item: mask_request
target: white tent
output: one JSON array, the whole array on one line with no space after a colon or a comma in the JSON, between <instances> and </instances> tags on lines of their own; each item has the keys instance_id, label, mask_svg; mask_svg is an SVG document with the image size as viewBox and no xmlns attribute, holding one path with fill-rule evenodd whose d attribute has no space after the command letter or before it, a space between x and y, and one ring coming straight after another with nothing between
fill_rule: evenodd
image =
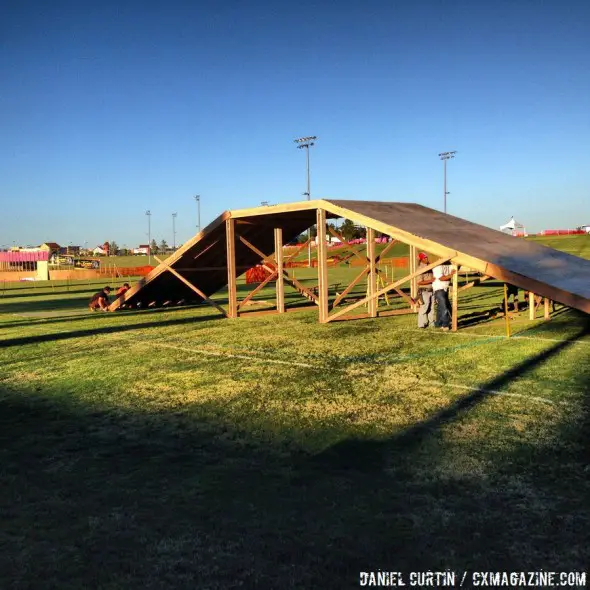
<instances>
[{"instance_id":1,"label":"white tent","mask_svg":"<svg viewBox=\"0 0 590 590\"><path fill-rule=\"evenodd\" d=\"M505 233L509 233L514 236L515 235L526 235L526 229L524 225L516 221L512 215L510 220L505 224L500 227L500 231Z\"/></svg>"}]
</instances>

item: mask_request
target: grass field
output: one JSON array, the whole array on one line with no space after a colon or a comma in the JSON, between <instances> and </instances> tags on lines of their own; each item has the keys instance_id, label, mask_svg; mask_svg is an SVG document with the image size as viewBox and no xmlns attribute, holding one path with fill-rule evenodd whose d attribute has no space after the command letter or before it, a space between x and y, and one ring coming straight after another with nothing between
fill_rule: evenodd
<instances>
[{"instance_id":1,"label":"grass field","mask_svg":"<svg viewBox=\"0 0 590 590\"><path fill-rule=\"evenodd\" d=\"M526 312L512 322L513 338L505 339L503 320L471 321L499 305L502 286L491 283L461 294L459 333L417 330L415 315L318 325L316 310L224 320L207 306L91 315L85 306L96 284L6 289L0 299L0 463L1 467L0 588L80 589L356 588L360 571L531 570L582 571L590 561L590 469L588 461L590 418L590 318L559 306L551 321L528 321ZM590 259L590 240L583 236L566 244ZM346 280L348 269L330 269L331 281ZM263 291L257 299L272 303L272 291ZM297 278L314 282L303 268Z\"/></svg>"}]
</instances>

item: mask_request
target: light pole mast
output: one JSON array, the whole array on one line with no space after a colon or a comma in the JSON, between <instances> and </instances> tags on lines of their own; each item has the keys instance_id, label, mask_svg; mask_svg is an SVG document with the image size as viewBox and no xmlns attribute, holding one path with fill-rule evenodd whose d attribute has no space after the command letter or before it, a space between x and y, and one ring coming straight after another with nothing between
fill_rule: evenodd
<instances>
[{"instance_id":1,"label":"light pole mast","mask_svg":"<svg viewBox=\"0 0 590 590\"><path fill-rule=\"evenodd\" d=\"M177 215L177 213L172 213L172 217L173 235L173 249L175 252L176 248L176 237L175 222Z\"/></svg>"},{"instance_id":2,"label":"light pole mast","mask_svg":"<svg viewBox=\"0 0 590 590\"><path fill-rule=\"evenodd\" d=\"M310 183L310 163L309 148L314 145L317 138L317 136L308 136L295 139L294 141L297 145L297 149L306 149L307 177L307 193L303 193L307 195L307 200L311 200ZM308 238L309 242L308 247L308 266L311 267L311 227L308 231Z\"/></svg>"},{"instance_id":3,"label":"light pole mast","mask_svg":"<svg viewBox=\"0 0 590 590\"><path fill-rule=\"evenodd\" d=\"M145 213L148 219L148 263L151 267L151 211L147 209L146 213Z\"/></svg>"},{"instance_id":4,"label":"light pole mast","mask_svg":"<svg viewBox=\"0 0 590 590\"><path fill-rule=\"evenodd\" d=\"M197 211L198 215L197 220L197 233L201 231L200 209L200 195L195 195L195 200L197 204Z\"/></svg>"},{"instance_id":5,"label":"light pole mast","mask_svg":"<svg viewBox=\"0 0 590 590\"><path fill-rule=\"evenodd\" d=\"M443 161L444 167L444 213L448 212L447 211L447 195L450 194L447 190L447 181L446 166L447 160L455 157L456 151L450 151L448 152L439 153L439 158Z\"/></svg>"}]
</instances>

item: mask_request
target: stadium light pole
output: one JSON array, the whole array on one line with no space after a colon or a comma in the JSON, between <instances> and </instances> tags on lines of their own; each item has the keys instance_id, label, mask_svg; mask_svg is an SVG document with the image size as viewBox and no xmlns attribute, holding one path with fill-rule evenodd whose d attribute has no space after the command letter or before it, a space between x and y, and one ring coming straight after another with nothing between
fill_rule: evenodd
<instances>
[{"instance_id":1,"label":"stadium light pole","mask_svg":"<svg viewBox=\"0 0 590 590\"><path fill-rule=\"evenodd\" d=\"M148 220L148 263L151 267L151 211L147 210L145 214L147 216Z\"/></svg>"},{"instance_id":2,"label":"stadium light pole","mask_svg":"<svg viewBox=\"0 0 590 590\"><path fill-rule=\"evenodd\" d=\"M438 154L444 165L444 213L448 212L447 211L447 195L450 194L447 190L447 181L446 166L447 160L455 157L456 151L449 151L448 152L444 152Z\"/></svg>"},{"instance_id":3,"label":"stadium light pole","mask_svg":"<svg viewBox=\"0 0 590 590\"><path fill-rule=\"evenodd\" d=\"M197 211L198 215L197 220L197 233L200 232L201 228L200 211L200 195L195 195L195 200L197 204Z\"/></svg>"},{"instance_id":4,"label":"stadium light pole","mask_svg":"<svg viewBox=\"0 0 590 590\"><path fill-rule=\"evenodd\" d=\"M177 213L172 213L172 217L173 235L173 251L177 250L176 249L176 244L175 239L176 233L175 226L175 222L177 215Z\"/></svg>"},{"instance_id":5,"label":"stadium light pole","mask_svg":"<svg viewBox=\"0 0 590 590\"><path fill-rule=\"evenodd\" d=\"M294 141L297 145L298 149L306 149L307 177L307 192L303 194L307 195L307 200L311 200L310 183L310 163L309 148L314 145L316 140L317 140L317 136L308 136L295 139ZM308 266L311 267L311 227L308 231Z\"/></svg>"}]
</instances>

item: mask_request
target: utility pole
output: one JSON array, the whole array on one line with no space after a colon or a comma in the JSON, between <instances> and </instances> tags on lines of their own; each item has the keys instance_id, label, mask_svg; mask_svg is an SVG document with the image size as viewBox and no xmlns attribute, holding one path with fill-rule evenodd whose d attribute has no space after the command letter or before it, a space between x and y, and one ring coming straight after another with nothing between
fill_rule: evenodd
<instances>
[{"instance_id":1,"label":"utility pole","mask_svg":"<svg viewBox=\"0 0 590 590\"><path fill-rule=\"evenodd\" d=\"M447 211L447 195L450 194L447 190L447 181L446 166L447 160L455 157L456 151L450 151L448 152L444 152L438 154L444 165L444 213L448 212Z\"/></svg>"},{"instance_id":2,"label":"utility pole","mask_svg":"<svg viewBox=\"0 0 590 590\"><path fill-rule=\"evenodd\" d=\"M294 141L297 145L297 149L306 149L307 175L307 192L303 194L307 195L307 200L311 200L310 183L310 163L309 148L315 144L315 140L317 140L317 136L308 136L295 139ZM311 227L308 231L308 266L311 267Z\"/></svg>"},{"instance_id":3,"label":"utility pole","mask_svg":"<svg viewBox=\"0 0 590 590\"><path fill-rule=\"evenodd\" d=\"M197 204L197 211L198 215L197 220L197 233L201 231L200 209L200 195L195 195L195 200Z\"/></svg>"},{"instance_id":4,"label":"utility pole","mask_svg":"<svg viewBox=\"0 0 590 590\"><path fill-rule=\"evenodd\" d=\"M173 251L177 250L176 249L176 237L175 222L177 215L177 213L172 213L172 217L173 235Z\"/></svg>"},{"instance_id":5,"label":"utility pole","mask_svg":"<svg viewBox=\"0 0 590 590\"><path fill-rule=\"evenodd\" d=\"M148 220L148 263L151 267L151 211L147 210L145 214L147 216Z\"/></svg>"}]
</instances>

